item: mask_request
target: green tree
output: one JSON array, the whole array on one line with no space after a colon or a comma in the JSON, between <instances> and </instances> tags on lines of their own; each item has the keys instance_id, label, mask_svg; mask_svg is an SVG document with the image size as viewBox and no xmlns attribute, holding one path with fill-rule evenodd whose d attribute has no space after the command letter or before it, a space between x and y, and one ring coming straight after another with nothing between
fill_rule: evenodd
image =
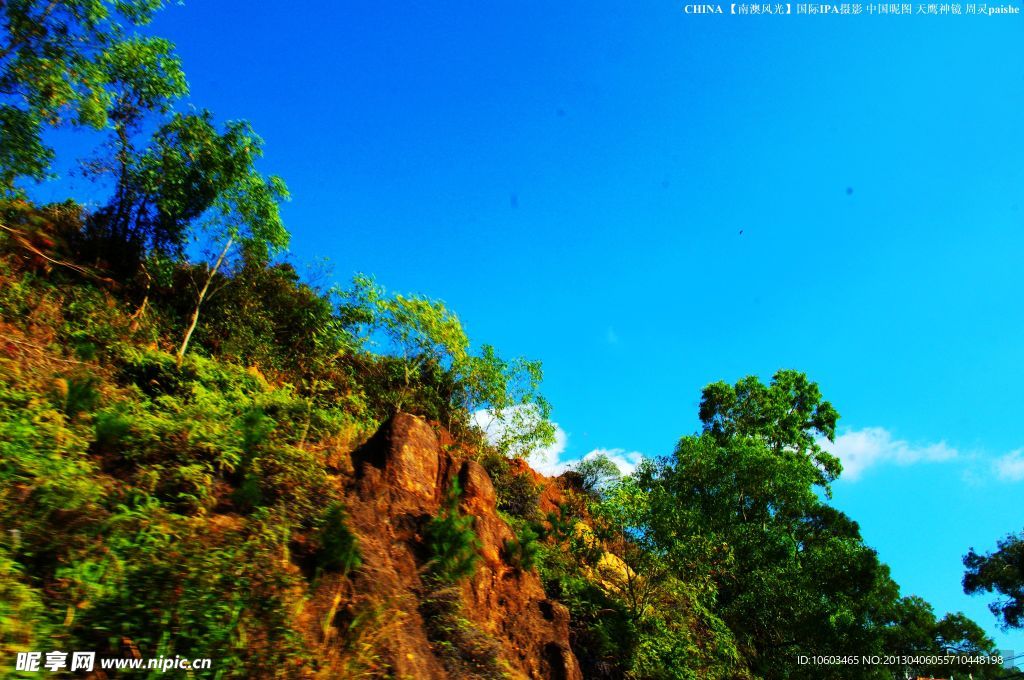
<instances>
[{"instance_id":1,"label":"green tree","mask_svg":"<svg viewBox=\"0 0 1024 680\"><path fill-rule=\"evenodd\" d=\"M521 357L510 361L501 358L493 346L484 344L477 355L468 355L456 369L459 379L457 385L457 398L465 414L482 413L490 426L489 438L501 454L525 457L542 447L551 445L555 440L555 428L550 419L552 405L538 392L543 376L541 361L531 361Z\"/></svg>"},{"instance_id":2,"label":"green tree","mask_svg":"<svg viewBox=\"0 0 1024 680\"><path fill-rule=\"evenodd\" d=\"M892 605L891 622L883 631L885 651L888 655L917 659L917 664L905 664L891 669L897 676L924 677L944 677L949 675L950 665L928 664L929 658L948 656L993 656L998 653L995 644L977 624L961 613L946 614L942 619L936 619L932 606L920 597L910 596L897 599ZM1006 673L1002 668L995 666L971 664L971 676L979 680L1004 677Z\"/></svg>"},{"instance_id":3,"label":"green tree","mask_svg":"<svg viewBox=\"0 0 1024 680\"><path fill-rule=\"evenodd\" d=\"M864 544L857 523L822 500L841 467L818 443L818 437L833 438L838 414L805 375L792 371L779 371L767 387L755 377L747 377L733 386L718 382L705 388L701 404L702 434L681 438L673 457L640 467L636 481L647 492L650 509L644 535L662 550L672 550L669 562L685 582L705 585L714 600L714 610L733 632L753 674L763 677L888 677L884 669L863 667L835 669L800 667L795 660L800 651L813 650L815 654L885 654L885 632L895 616L898 589L874 551Z\"/></svg>"},{"instance_id":4,"label":"green tree","mask_svg":"<svg viewBox=\"0 0 1024 680\"><path fill-rule=\"evenodd\" d=\"M106 168L102 162L91 164L94 171L109 171L116 176L115 193L107 210L100 213L105 229L122 242L132 243L149 234L158 246L166 246L170 240L145 213L147 205L160 188L153 180L170 183L173 179L144 174L144 165L137 156L133 139L147 113L167 114L175 100L187 94L187 85L180 61L173 53L173 45L165 39L136 37L117 42L101 56L100 63L105 73L110 98L108 120L113 129L115 149L112 166ZM158 145L166 141L167 133L188 117L178 117L160 129L156 139ZM139 243L137 248L140 252L145 244Z\"/></svg>"},{"instance_id":5,"label":"green tree","mask_svg":"<svg viewBox=\"0 0 1024 680\"><path fill-rule=\"evenodd\" d=\"M963 559L966 571L963 581L964 592L968 594L997 592L1001 597L988 605L990 610L1001 622L1005 628L1024 628L1024 532L1016 535L1012 534L997 542L997 550L991 553L979 554L972 547Z\"/></svg>"},{"instance_id":6,"label":"green tree","mask_svg":"<svg viewBox=\"0 0 1024 680\"><path fill-rule=\"evenodd\" d=\"M117 166L121 181L129 167L133 150L131 139L148 113L167 113L175 100L187 94L188 88L180 61L173 51L174 45L165 39L133 37L116 43L101 56L100 63L104 70L110 98L108 121L113 128L117 142Z\"/></svg>"},{"instance_id":7,"label":"green tree","mask_svg":"<svg viewBox=\"0 0 1024 680\"><path fill-rule=\"evenodd\" d=\"M166 40L127 35L130 28L147 24L165 2L159 0L13 0L0 5L0 127L0 192L12 193L17 177L43 178L54 153L41 141L44 128L69 124L104 129L113 114L124 117L130 108L141 110L185 91L178 62Z\"/></svg>"},{"instance_id":8,"label":"green tree","mask_svg":"<svg viewBox=\"0 0 1024 680\"><path fill-rule=\"evenodd\" d=\"M755 437L779 454L786 453L807 456L819 470L819 482L827 492L827 485L839 475L842 469L839 460L822 449L816 440L820 436L833 441L839 414L829 402L822 400L819 387L801 372L785 369L775 373L769 385L765 385L755 376L748 376L731 386L722 381L707 386L703 392L699 413L704 429L722 443L740 437Z\"/></svg>"},{"instance_id":9,"label":"green tree","mask_svg":"<svg viewBox=\"0 0 1024 680\"><path fill-rule=\"evenodd\" d=\"M569 469L578 476L578 482L580 490L592 499L599 500L620 481L622 474L617 465L603 451L594 455L588 455Z\"/></svg>"},{"instance_id":10,"label":"green tree","mask_svg":"<svg viewBox=\"0 0 1024 680\"><path fill-rule=\"evenodd\" d=\"M230 122L219 132L209 111L196 114L178 114L159 127L143 153L125 152L125 165L121 168L116 192L110 203L90 217L85 230L85 255L95 257L118 273L131 276L146 257L175 261L183 256L190 229L232 186L242 182L247 174L252 173L253 153L259 154L259 141L246 122Z\"/></svg>"},{"instance_id":11,"label":"green tree","mask_svg":"<svg viewBox=\"0 0 1024 680\"><path fill-rule=\"evenodd\" d=\"M814 649L817 654L856 649L861 653L882 652L873 620L877 602L886 598L888 571L862 542L856 523L820 501L815 491L818 471L808 459L776 453L762 441L747 437L723 443L709 434L681 439L673 458L650 470L641 470L641 481L652 493L651 531L657 544L674 547L673 564L687 582L706 583L716 600L715 609L732 630L755 675L767 677L799 677L812 671L796 667L795 659L800 650Z\"/></svg>"},{"instance_id":12,"label":"green tree","mask_svg":"<svg viewBox=\"0 0 1024 680\"><path fill-rule=\"evenodd\" d=\"M289 197L284 181L275 176L264 178L252 164L261 153L261 141L253 135L245 135L245 154L247 167L241 177L227 186L213 201L212 212L206 222L205 229L213 246L212 265L208 261L203 263L202 277L196 288L195 306L190 316L183 338L176 355L178 366L182 363L190 340L198 322L201 308L215 278L238 249L245 257L264 262L288 246L289 236L280 217L280 203Z\"/></svg>"},{"instance_id":13,"label":"green tree","mask_svg":"<svg viewBox=\"0 0 1024 680\"><path fill-rule=\"evenodd\" d=\"M385 351L398 359L401 372L401 388L394 394L392 406L397 412L407 400L416 382L421 379L428 367L435 366L446 372L465 362L469 351L469 340L457 316L441 302L417 295L389 294L369 276L358 274L354 279L342 312L343 316L356 320L363 326L367 337L377 333L383 335Z\"/></svg>"},{"instance_id":14,"label":"green tree","mask_svg":"<svg viewBox=\"0 0 1024 680\"><path fill-rule=\"evenodd\" d=\"M692 546L692 537L669 538L657 531L659 492L643 482L644 476L624 477L613 475L606 459L595 458L583 474L595 481L589 496L588 511L593 529L593 539L577 538L575 550L585 562L593 563L592 571L605 594L616 604L608 613L622 611L624 625L636 635L636 644L628 648L631 657L625 664L628 678L746 678L732 633L713 609L715 594L709 578L694 576L695 570L686 566Z\"/></svg>"},{"instance_id":15,"label":"green tree","mask_svg":"<svg viewBox=\"0 0 1024 680\"><path fill-rule=\"evenodd\" d=\"M443 398L449 428L468 420L475 413L486 413L488 423L497 425L488 435L502 454L525 455L554 441L555 426L550 422L551 406L538 391L543 375L541 362L519 358L509 361L500 357L492 345L482 345L478 353L471 352L469 339L458 317L441 302L417 295L390 294L370 277L361 274L356 276L339 309L339 316L356 329L363 342L382 340L384 355L396 359L400 372L399 387L389 395L390 407L396 411L409 404L417 388L429 381L444 383ZM383 362L385 370L391 364Z\"/></svg>"}]
</instances>

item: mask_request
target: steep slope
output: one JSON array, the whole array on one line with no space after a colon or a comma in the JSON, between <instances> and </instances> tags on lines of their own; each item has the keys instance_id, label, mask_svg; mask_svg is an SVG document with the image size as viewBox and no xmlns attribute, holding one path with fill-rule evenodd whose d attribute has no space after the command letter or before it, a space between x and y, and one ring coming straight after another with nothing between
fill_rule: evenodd
<instances>
[{"instance_id":1,"label":"steep slope","mask_svg":"<svg viewBox=\"0 0 1024 680\"><path fill-rule=\"evenodd\" d=\"M491 637L510 677L573 680L583 677L569 645L568 612L562 605L547 598L536 574L507 565L501 556L505 541L514 534L496 512L494 488L485 470L477 462L465 460L442 448L437 433L422 419L402 412L383 425L376 435L352 454L352 478L339 477L351 525L358 538L365 567L352 576L353 603L361 598L388 603L397 610L389 636L379 641L378 653L398 677L430 679L454 677L442 657L465 652L439 639L424 603L432 600L431 585L421 574L425 558L422 533L425 523L439 511L446 492L457 478L463 491L460 509L474 517L474 526L482 545L482 557L473 577L459 587L460 606L476 637L471 644L476 646ZM355 609L332 614L338 579L323 581L311 601L308 617L318 621L332 616L331 629L324 636L343 638L356 613Z\"/></svg>"}]
</instances>

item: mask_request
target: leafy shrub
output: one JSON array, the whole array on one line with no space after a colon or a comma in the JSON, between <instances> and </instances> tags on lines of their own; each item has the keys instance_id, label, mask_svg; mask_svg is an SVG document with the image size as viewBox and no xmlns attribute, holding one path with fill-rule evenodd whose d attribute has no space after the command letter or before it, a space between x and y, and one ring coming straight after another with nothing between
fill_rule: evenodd
<instances>
[{"instance_id":1,"label":"leafy shrub","mask_svg":"<svg viewBox=\"0 0 1024 680\"><path fill-rule=\"evenodd\" d=\"M506 558L511 566L527 571L535 566L540 545L539 540L539 534L530 524L524 524L517 533L516 537L505 541L504 548Z\"/></svg>"},{"instance_id":2,"label":"leafy shrub","mask_svg":"<svg viewBox=\"0 0 1024 680\"><path fill-rule=\"evenodd\" d=\"M108 649L108 639L130 638L145 656L168 655L206 656L221 659L228 677L258 677L268 664L277 665L305 657L297 630L293 629L293 616L300 591L299 576L288 570L274 568L283 552L288 531L281 517L267 511L258 515L242 530L209 533L200 522L168 513L151 505L139 505L118 515L109 539L110 561L119 568L107 570L107 588L75 619L75 636L85 648Z\"/></svg>"},{"instance_id":3,"label":"leafy shrub","mask_svg":"<svg viewBox=\"0 0 1024 680\"><path fill-rule=\"evenodd\" d=\"M429 592L421 599L420 610L426 625L427 633L435 651L452 677L483 680L497 680L508 677L499 656L501 647L495 639L480 630L463 615L460 591L456 586L448 585Z\"/></svg>"},{"instance_id":4,"label":"leafy shrub","mask_svg":"<svg viewBox=\"0 0 1024 680\"><path fill-rule=\"evenodd\" d=\"M357 539L348 526L346 520L346 513L344 507L341 503L334 503L329 508L325 516L324 523L320 533L320 548L317 555L317 562L321 568L332 571L339 571L343 574L347 574L361 565L361 557Z\"/></svg>"},{"instance_id":5,"label":"leafy shrub","mask_svg":"<svg viewBox=\"0 0 1024 680\"><path fill-rule=\"evenodd\" d=\"M97 388L99 381L95 376L72 376L67 378L59 378L54 381L54 395L58 406L65 415L72 419L82 412L89 412L93 410L99 401L99 394Z\"/></svg>"},{"instance_id":6,"label":"leafy shrub","mask_svg":"<svg viewBox=\"0 0 1024 680\"><path fill-rule=\"evenodd\" d=\"M514 517L530 520L535 519L538 514L538 505L540 489L527 471L515 472L508 457L492 448L485 446L485 452L480 456L479 461L487 471L495 489L498 509Z\"/></svg>"},{"instance_id":7,"label":"leafy shrub","mask_svg":"<svg viewBox=\"0 0 1024 680\"><path fill-rule=\"evenodd\" d=\"M446 502L440 513L429 521L423 531L429 552L428 571L432 579L440 583L453 583L474 573L479 556L480 542L473 528L474 517L461 514L458 508L461 490L456 479L449 489Z\"/></svg>"},{"instance_id":8,"label":"leafy shrub","mask_svg":"<svg viewBox=\"0 0 1024 680\"><path fill-rule=\"evenodd\" d=\"M182 395L188 382L196 377L193 369L189 366L183 366L180 370L175 364L174 358L166 353L132 347L121 347L118 355L119 365L119 378L123 383L134 385L151 398L167 395Z\"/></svg>"},{"instance_id":9,"label":"leafy shrub","mask_svg":"<svg viewBox=\"0 0 1024 680\"><path fill-rule=\"evenodd\" d=\"M47 633L45 611L40 592L28 585L24 576L24 570L20 565L9 558L5 551L0 548L0 653L6 658L12 658L16 652L35 648L37 640Z\"/></svg>"},{"instance_id":10,"label":"leafy shrub","mask_svg":"<svg viewBox=\"0 0 1024 680\"><path fill-rule=\"evenodd\" d=\"M119 447L122 442L130 433L133 422L131 416L119 409L102 410L96 414L93 423L95 436L94 441L94 447L101 452L113 450Z\"/></svg>"}]
</instances>

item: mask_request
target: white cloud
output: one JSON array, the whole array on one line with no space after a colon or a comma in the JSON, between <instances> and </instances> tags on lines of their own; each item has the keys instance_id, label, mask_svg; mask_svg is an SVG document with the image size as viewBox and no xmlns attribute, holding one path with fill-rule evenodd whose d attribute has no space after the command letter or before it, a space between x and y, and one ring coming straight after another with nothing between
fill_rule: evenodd
<instances>
[{"instance_id":1,"label":"white cloud","mask_svg":"<svg viewBox=\"0 0 1024 680\"><path fill-rule=\"evenodd\" d=\"M1014 482L1024 480L1024 449L1017 449L1006 454L993 462L993 466L997 474L1002 480Z\"/></svg>"},{"instance_id":2,"label":"white cloud","mask_svg":"<svg viewBox=\"0 0 1024 680\"><path fill-rule=\"evenodd\" d=\"M620 339L614 328L609 327L606 331L606 340L608 344L615 345L620 343Z\"/></svg>"},{"instance_id":3,"label":"white cloud","mask_svg":"<svg viewBox=\"0 0 1024 680\"><path fill-rule=\"evenodd\" d=\"M538 414L536 408L531 406L514 406L503 413L504 418L498 419L494 413L485 409L474 412L471 421L482 430L490 443L495 444L502 440L511 428L528 428L535 424ZM552 476L560 474L567 468L571 461L562 461L561 456L568 445L568 434L557 423L553 422L554 430L554 441L551 445L537 449L530 454L529 459L531 466L541 474Z\"/></svg>"},{"instance_id":4,"label":"white cloud","mask_svg":"<svg viewBox=\"0 0 1024 680\"><path fill-rule=\"evenodd\" d=\"M555 442L550 446L535 451L529 459L532 467L538 472L547 476L556 476L565 471L571 461L560 461L561 454L565 451L568 440L568 434L556 423L552 423L555 428Z\"/></svg>"},{"instance_id":5,"label":"white cloud","mask_svg":"<svg viewBox=\"0 0 1024 680\"><path fill-rule=\"evenodd\" d=\"M478 410L472 414L472 423L483 431L489 442L495 444L508 434L510 428L520 427L527 428L536 422L537 412L529 406L517 406L504 413L503 419L498 419L495 414L487 410ZM546 476L558 476L581 459L564 457L568 442L568 433L555 422L554 441L551 445L537 449L531 453L528 459L534 470ZM629 475L635 470L644 456L639 452L616 448L609 449L597 448L584 455L583 460L590 459L601 454L606 455L619 469L623 475Z\"/></svg>"},{"instance_id":6,"label":"white cloud","mask_svg":"<svg viewBox=\"0 0 1024 680\"><path fill-rule=\"evenodd\" d=\"M958 450L949 446L943 441L934 444L922 445L914 445L904 440L894 439L889 431L881 427L870 427L857 430L849 430L837 436L834 443L820 439L819 444L826 450L837 456L843 464L842 478L851 481L857 480L868 469L878 465L893 464L904 466L922 462L936 462L952 460L960 456ZM1019 464L1024 475L1024 459Z\"/></svg>"},{"instance_id":7,"label":"white cloud","mask_svg":"<svg viewBox=\"0 0 1024 680\"><path fill-rule=\"evenodd\" d=\"M609 449L603 449L599 448L591 451L584 456L582 460L587 460L603 454L617 466L620 472L624 475L630 475L636 468L644 457L640 452L634 451L627 451L621 448Z\"/></svg>"}]
</instances>

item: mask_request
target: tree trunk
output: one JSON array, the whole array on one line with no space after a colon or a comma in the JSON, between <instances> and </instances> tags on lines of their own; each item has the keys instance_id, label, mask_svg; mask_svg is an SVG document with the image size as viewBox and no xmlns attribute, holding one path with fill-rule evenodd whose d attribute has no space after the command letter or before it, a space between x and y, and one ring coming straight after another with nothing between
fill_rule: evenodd
<instances>
[{"instance_id":1,"label":"tree trunk","mask_svg":"<svg viewBox=\"0 0 1024 680\"><path fill-rule=\"evenodd\" d=\"M146 285L144 297L140 306L137 310L131 317L130 332L136 332L140 326L140 321L146 312L148 304L149 294L152 284L152 277L149 273L144 263L140 265L143 274L146 278Z\"/></svg>"},{"instance_id":2,"label":"tree trunk","mask_svg":"<svg viewBox=\"0 0 1024 680\"><path fill-rule=\"evenodd\" d=\"M182 343L177 353L176 360L177 366L181 368L189 342L197 324L201 306L209 289L211 282L222 264L233 242L233 238L229 238L217 259L213 267L208 274L206 280L197 297L196 305L191 315L190 322L185 333Z\"/></svg>"}]
</instances>

